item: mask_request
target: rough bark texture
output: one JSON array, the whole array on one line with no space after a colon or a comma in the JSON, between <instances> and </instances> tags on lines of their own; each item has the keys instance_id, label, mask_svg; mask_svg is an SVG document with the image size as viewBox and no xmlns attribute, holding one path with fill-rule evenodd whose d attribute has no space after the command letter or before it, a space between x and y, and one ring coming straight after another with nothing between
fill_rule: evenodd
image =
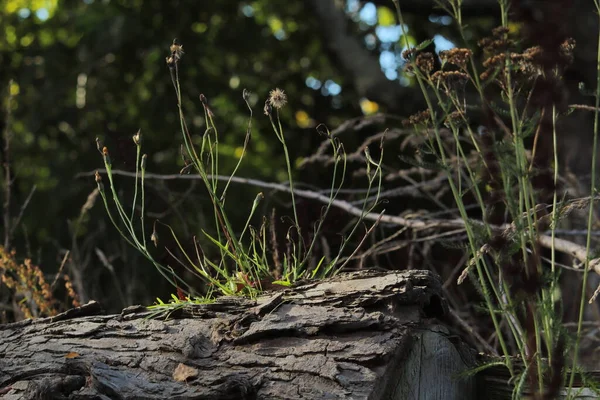
<instances>
[{"instance_id":1,"label":"rough bark texture","mask_svg":"<svg viewBox=\"0 0 600 400\"><path fill-rule=\"evenodd\" d=\"M455 380L455 374L465 369L464 352L450 341L446 331L435 319L444 315L446 308L438 278L429 271L410 271L387 273L363 271L343 275L328 281L311 283L261 298L256 301L239 298L222 298L212 304L187 306L158 318L143 306L126 308L120 315L101 315L101 307L95 302L55 317L0 326L0 392L7 399L61 398L76 399L433 399L468 399L473 387L470 382Z\"/></svg>"}]
</instances>

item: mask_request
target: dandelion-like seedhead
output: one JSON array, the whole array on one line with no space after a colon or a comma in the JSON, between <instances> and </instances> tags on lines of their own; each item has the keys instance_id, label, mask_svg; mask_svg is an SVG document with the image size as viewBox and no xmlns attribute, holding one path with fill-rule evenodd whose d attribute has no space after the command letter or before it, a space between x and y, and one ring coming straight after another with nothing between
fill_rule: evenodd
<instances>
[{"instance_id":1,"label":"dandelion-like seedhead","mask_svg":"<svg viewBox=\"0 0 600 400\"><path fill-rule=\"evenodd\" d=\"M286 105L287 103L287 96L284 91L278 88L274 88L276 89L271 90L269 94L268 102L273 108L280 109Z\"/></svg>"}]
</instances>

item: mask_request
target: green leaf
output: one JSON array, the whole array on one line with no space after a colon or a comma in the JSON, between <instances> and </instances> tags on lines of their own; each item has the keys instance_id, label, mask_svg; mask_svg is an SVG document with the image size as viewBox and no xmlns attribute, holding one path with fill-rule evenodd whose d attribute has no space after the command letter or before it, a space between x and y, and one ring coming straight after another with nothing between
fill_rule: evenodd
<instances>
[{"instance_id":1,"label":"green leaf","mask_svg":"<svg viewBox=\"0 0 600 400\"><path fill-rule=\"evenodd\" d=\"M292 286L291 285L291 282L287 281L279 280L275 280L277 281L273 281L272 284L277 285L288 287Z\"/></svg>"},{"instance_id":2,"label":"green leaf","mask_svg":"<svg viewBox=\"0 0 600 400\"><path fill-rule=\"evenodd\" d=\"M430 39L426 40L417 45L416 48L417 51L420 51L426 48L431 44L433 43L433 39Z\"/></svg>"}]
</instances>

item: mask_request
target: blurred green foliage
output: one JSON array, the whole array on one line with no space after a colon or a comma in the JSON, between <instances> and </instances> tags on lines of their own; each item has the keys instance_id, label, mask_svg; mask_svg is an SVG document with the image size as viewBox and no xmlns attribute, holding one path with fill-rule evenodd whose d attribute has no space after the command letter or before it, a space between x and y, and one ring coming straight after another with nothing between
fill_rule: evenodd
<instances>
[{"instance_id":1,"label":"blurred green foliage","mask_svg":"<svg viewBox=\"0 0 600 400\"><path fill-rule=\"evenodd\" d=\"M301 2L257 1L98 1L21 1L3 1L0 7L0 82L4 99L8 89L12 95L11 144L12 169L14 178L11 214L16 215L34 184L38 189L30 202L12 243L23 256L31 256L49 272L58 268L60 250L70 248L72 232L67 221L75 220L88 195L95 187L92 177L75 179L75 175L102 166L94 139L99 135L110 149L116 168L132 170L135 152L131 135L140 128L144 135L144 149L149 155L149 171L161 173L177 173L182 166L175 95L164 58L174 37L183 44L185 53L181 68L183 101L190 128L199 136L205 130L199 93L205 94L215 115L222 140L223 172L231 171L243 143L249 112L242 99L243 87L252 92L250 101L254 108L253 133L250 150L243 167L243 176L282 181L286 179L285 169L276 138L261 110L269 90L279 86L287 92L290 104L282 111L294 159L309 154L321 140L313 129L318 122L334 126L361 111L351 89L329 61L317 33L317 22ZM102 232L90 247L119 254L123 249L100 207L96 207L77 232L82 240L89 232ZM323 81L330 79L343 86L342 96L326 96L304 84L308 76ZM149 199L149 211L159 214L178 196L157 187L153 199ZM202 194L193 198L197 209L184 209L185 216L179 225L190 224L189 230L195 231L202 218ZM103 269L93 257L86 269L86 279L97 279ZM253 199L256 189L238 188L230 195ZM252 200L236 205L242 217ZM167 184L174 193L190 184ZM126 195L129 181L124 178L122 185ZM145 274L139 271L128 279L137 279ZM117 265L124 265L125 260L116 260ZM7 89L10 78L15 82Z\"/></svg>"}]
</instances>

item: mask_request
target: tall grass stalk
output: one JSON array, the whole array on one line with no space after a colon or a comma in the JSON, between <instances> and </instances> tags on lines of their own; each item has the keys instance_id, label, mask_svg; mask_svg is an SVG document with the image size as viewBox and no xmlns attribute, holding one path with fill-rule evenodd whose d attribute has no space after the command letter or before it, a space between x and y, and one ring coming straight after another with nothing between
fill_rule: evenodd
<instances>
[{"instance_id":1,"label":"tall grass stalk","mask_svg":"<svg viewBox=\"0 0 600 400\"><path fill-rule=\"evenodd\" d=\"M598 146L598 132L600 128L599 124L600 90L600 28L598 34L597 61L597 76L595 96L594 122L593 133L592 157L591 174L590 200L587 223L586 250L587 256L584 265L581 294L578 317L576 338L574 348L573 359L568 387L568 394L571 395L577 367L578 354L581 338L587 290L588 278L590 267L590 255L592 232L594 217L594 200L596 192L596 161ZM600 1L594 0L599 25L600 23Z\"/></svg>"}]
</instances>

